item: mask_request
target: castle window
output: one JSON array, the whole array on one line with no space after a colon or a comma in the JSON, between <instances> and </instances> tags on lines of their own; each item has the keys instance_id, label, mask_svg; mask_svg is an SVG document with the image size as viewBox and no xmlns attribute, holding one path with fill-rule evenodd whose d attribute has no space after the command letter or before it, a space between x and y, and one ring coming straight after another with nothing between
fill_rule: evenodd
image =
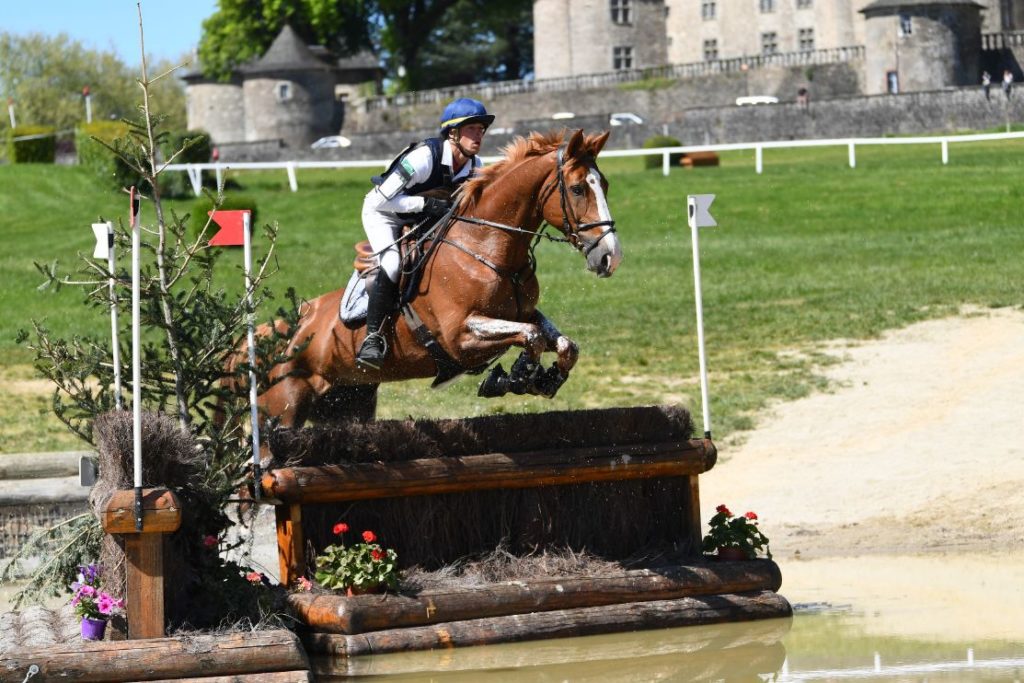
<instances>
[{"instance_id":1,"label":"castle window","mask_svg":"<svg viewBox=\"0 0 1024 683\"><path fill-rule=\"evenodd\" d=\"M279 82L275 88L275 92L278 102L284 102L292 100L292 90L291 83L285 82Z\"/></svg>"},{"instance_id":2,"label":"castle window","mask_svg":"<svg viewBox=\"0 0 1024 683\"><path fill-rule=\"evenodd\" d=\"M712 20L716 18L716 4L715 0L703 0L701 4L701 16L703 20Z\"/></svg>"},{"instance_id":3,"label":"castle window","mask_svg":"<svg viewBox=\"0 0 1024 683\"><path fill-rule=\"evenodd\" d=\"M907 14L899 14L899 28L898 35L901 37L912 35L912 25L911 16Z\"/></svg>"},{"instance_id":4,"label":"castle window","mask_svg":"<svg viewBox=\"0 0 1024 683\"><path fill-rule=\"evenodd\" d=\"M613 70L624 70L633 68L633 48L630 46L617 46L613 48Z\"/></svg>"},{"instance_id":5,"label":"castle window","mask_svg":"<svg viewBox=\"0 0 1024 683\"><path fill-rule=\"evenodd\" d=\"M626 24L630 23L632 19L631 12L631 0L610 0L610 9L612 22L618 24Z\"/></svg>"},{"instance_id":6,"label":"castle window","mask_svg":"<svg viewBox=\"0 0 1024 683\"><path fill-rule=\"evenodd\" d=\"M807 9L812 8L813 0L797 0L796 5L797 9Z\"/></svg>"},{"instance_id":7,"label":"castle window","mask_svg":"<svg viewBox=\"0 0 1024 683\"><path fill-rule=\"evenodd\" d=\"M703 41L703 56L705 61L713 61L719 59L717 39L707 39Z\"/></svg>"},{"instance_id":8,"label":"castle window","mask_svg":"<svg viewBox=\"0 0 1024 683\"><path fill-rule=\"evenodd\" d=\"M801 51L812 51L815 49L814 40L814 29L812 28L798 29L798 49Z\"/></svg>"},{"instance_id":9,"label":"castle window","mask_svg":"<svg viewBox=\"0 0 1024 683\"><path fill-rule=\"evenodd\" d=\"M760 0L759 5L761 13L773 13L775 10L775 0Z\"/></svg>"},{"instance_id":10,"label":"castle window","mask_svg":"<svg viewBox=\"0 0 1024 683\"><path fill-rule=\"evenodd\" d=\"M766 32L761 34L762 55L770 55L778 53L778 36L776 32Z\"/></svg>"}]
</instances>

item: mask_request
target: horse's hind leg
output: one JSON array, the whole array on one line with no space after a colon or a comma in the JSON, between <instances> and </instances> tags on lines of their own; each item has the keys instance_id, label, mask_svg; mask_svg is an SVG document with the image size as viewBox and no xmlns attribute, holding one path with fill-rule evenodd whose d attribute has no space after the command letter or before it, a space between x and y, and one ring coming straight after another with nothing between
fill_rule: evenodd
<instances>
[{"instance_id":1,"label":"horse's hind leg","mask_svg":"<svg viewBox=\"0 0 1024 683\"><path fill-rule=\"evenodd\" d=\"M282 427L296 428L301 427L309 418L313 409L316 396L316 392L309 379L302 377L288 377L278 382L262 394L259 399L259 407L265 419L276 419Z\"/></svg>"}]
</instances>

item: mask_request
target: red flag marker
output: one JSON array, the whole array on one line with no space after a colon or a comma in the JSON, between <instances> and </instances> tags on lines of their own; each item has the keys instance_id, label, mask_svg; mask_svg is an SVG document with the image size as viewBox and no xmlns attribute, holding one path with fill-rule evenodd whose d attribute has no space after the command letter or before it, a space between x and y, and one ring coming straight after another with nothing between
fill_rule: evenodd
<instances>
[{"instance_id":1,"label":"red flag marker","mask_svg":"<svg viewBox=\"0 0 1024 683\"><path fill-rule=\"evenodd\" d=\"M232 210L230 211L220 211L208 212L212 219L221 228L209 241L209 246L244 246L244 214L251 214L250 210Z\"/></svg>"}]
</instances>

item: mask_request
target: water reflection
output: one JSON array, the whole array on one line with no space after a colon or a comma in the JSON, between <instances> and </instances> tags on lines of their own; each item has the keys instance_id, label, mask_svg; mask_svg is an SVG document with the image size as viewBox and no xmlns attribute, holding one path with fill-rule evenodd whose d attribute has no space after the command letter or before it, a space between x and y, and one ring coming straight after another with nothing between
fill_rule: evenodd
<instances>
[{"instance_id":1,"label":"water reflection","mask_svg":"<svg viewBox=\"0 0 1024 683\"><path fill-rule=\"evenodd\" d=\"M778 681L1024 681L1024 555L1024 551L987 555L833 558L810 561L780 560L784 581L781 591L796 607L793 619L718 625L437 651L315 662L319 680L349 680L366 677L392 681Z\"/></svg>"}]
</instances>

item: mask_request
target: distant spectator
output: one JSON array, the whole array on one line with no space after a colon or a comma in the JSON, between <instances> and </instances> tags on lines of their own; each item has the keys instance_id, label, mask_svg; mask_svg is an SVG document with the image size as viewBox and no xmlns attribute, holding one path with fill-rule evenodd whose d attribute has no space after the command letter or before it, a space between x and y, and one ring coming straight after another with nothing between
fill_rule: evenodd
<instances>
[{"instance_id":1,"label":"distant spectator","mask_svg":"<svg viewBox=\"0 0 1024 683\"><path fill-rule=\"evenodd\" d=\"M1012 92L1014 78L1012 73L1009 69L1005 69L1003 74L1002 87L1005 95L1007 99L1010 99Z\"/></svg>"},{"instance_id":2,"label":"distant spectator","mask_svg":"<svg viewBox=\"0 0 1024 683\"><path fill-rule=\"evenodd\" d=\"M214 147L211 154L212 161L217 162L219 159L219 149L216 147Z\"/></svg>"},{"instance_id":3,"label":"distant spectator","mask_svg":"<svg viewBox=\"0 0 1024 683\"><path fill-rule=\"evenodd\" d=\"M797 92L797 104L802 108L806 109L809 104L809 90L805 87L800 87Z\"/></svg>"},{"instance_id":4,"label":"distant spectator","mask_svg":"<svg viewBox=\"0 0 1024 683\"><path fill-rule=\"evenodd\" d=\"M990 99L991 76L987 70L983 71L981 79L982 88L987 101L991 100Z\"/></svg>"}]
</instances>

